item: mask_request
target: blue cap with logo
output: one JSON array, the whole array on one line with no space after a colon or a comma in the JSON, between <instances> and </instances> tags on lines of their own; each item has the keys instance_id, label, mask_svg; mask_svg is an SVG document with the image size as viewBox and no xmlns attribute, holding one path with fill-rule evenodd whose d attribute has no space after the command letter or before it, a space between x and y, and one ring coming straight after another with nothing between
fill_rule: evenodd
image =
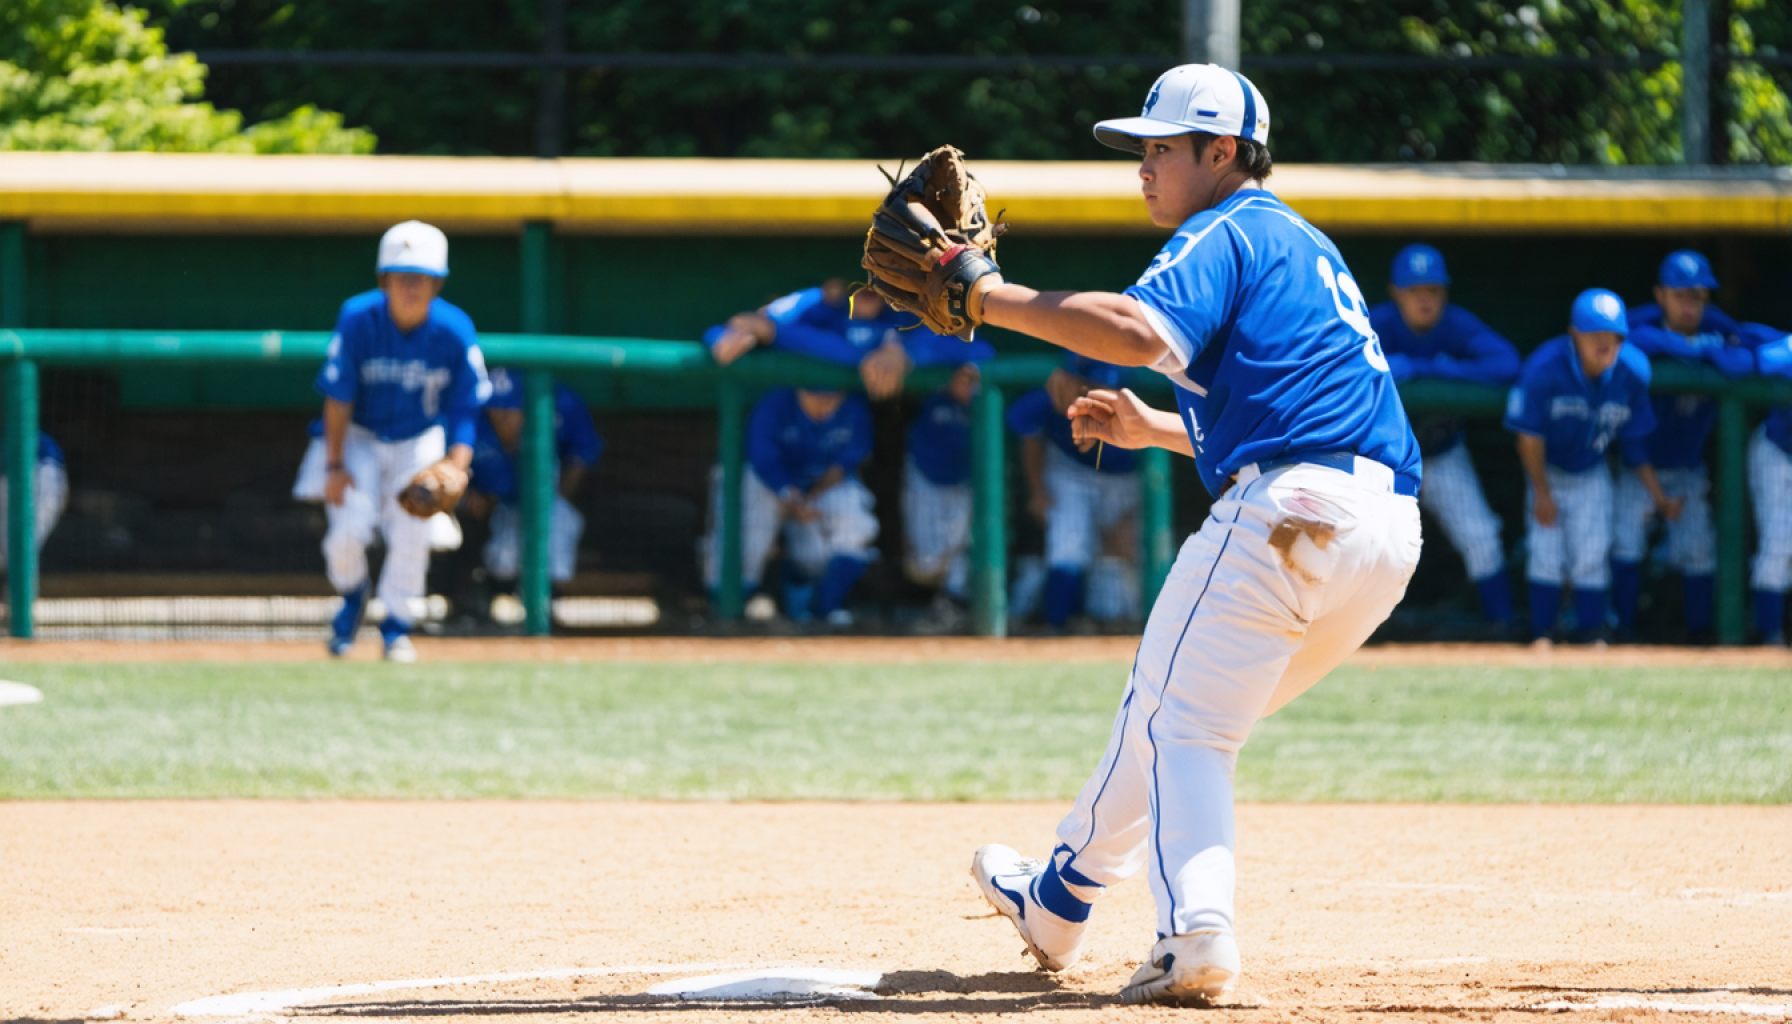
<instances>
[{"instance_id":1,"label":"blue cap with logo","mask_svg":"<svg viewBox=\"0 0 1792 1024\"><path fill-rule=\"evenodd\" d=\"M1672 252L1662 262L1658 276L1658 284L1671 289L1692 288L1717 288L1717 282L1707 258L1697 251L1688 249Z\"/></svg>"},{"instance_id":2,"label":"blue cap with logo","mask_svg":"<svg viewBox=\"0 0 1792 1024\"><path fill-rule=\"evenodd\" d=\"M1613 332L1622 337L1628 337L1628 323L1625 305L1620 297L1608 289L1595 288L1584 291L1575 299L1571 309L1570 325L1574 329L1583 333L1602 332Z\"/></svg>"},{"instance_id":3,"label":"blue cap with logo","mask_svg":"<svg viewBox=\"0 0 1792 1024\"><path fill-rule=\"evenodd\" d=\"M1391 272L1391 281L1394 287L1401 288L1429 285L1448 286L1451 282L1442 254L1434 247L1421 243L1407 245L1394 256Z\"/></svg>"},{"instance_id":4,"label":"blue cap with logo","mask_svg":"<svg viewBox=\"0 0 1792 1024\"><path fill-rule=\"evenodd\" d=\"M1125 378L1125 370L1121 367L1072 353L1063 360L1063 369L1097 386L1111 389L1121 387Z\"/></svg>"}]
</instances>

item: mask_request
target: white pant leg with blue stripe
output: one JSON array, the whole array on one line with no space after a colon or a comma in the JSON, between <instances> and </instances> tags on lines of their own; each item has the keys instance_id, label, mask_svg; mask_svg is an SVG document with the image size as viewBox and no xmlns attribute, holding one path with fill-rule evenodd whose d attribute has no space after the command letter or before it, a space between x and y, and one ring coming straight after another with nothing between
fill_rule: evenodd
<instances>
[{"instance_id":1,"label":"white pant leg with blue stripe","mask_svg":"<svg viewBox=\"0 0 1792 1024\"><path fill-rule=\"evenodd\" d=\"M1498 574L1504 566L1504 551L1500 533L1501 522L1486 500L1466 444L1459 442L1443 452L1425 457L1422 466L1423 480L1419 500L1424 511L1434 516L1463 561L1470 580L1479 580Z\"/></svg>"},{"instance_id":2,"label":"white pant leg with blue stripe","mask_svg":"<svg viewBox=\"0 0 1792 1024\"><path fill-rule=\"evenodd\" d=\"M1294 465L1232 485L1197 533L1186 541L1151 612L1105 755L1056 833L1070 854L1059 870L1102 886L1113 884L1149 865L1160 934L1233 927L1235 875L1232 778L1236 757L1255 723L1303 693L1360 646L1400 601L1419 558L1420 528L1417 501L1393 494L1389 485L1329 468ZM1286 551L1271 544L1272 533L1292 517L1330 524L1337 532L1323 548L1298 531Z\"/></svg>"},{"instance_id":3,"label":"white pant leg with blue stripe","mask_svg":"<svg viewBox=\"0 0 1792 1024\"><path fill-rule=\"evenodd\" d=\"M1751 585L1754 589L1782 592L1792 589L1792 456L1768 439L1763 426L1751 438L1748 455L1749 476L1758 534L1758 549L1752 566Z\"/></svg>"},{"instance_id":4,"label":"white pant leg with blue stripe","mask_svg":"<svg viewBox=\"0 0 1792 1024\"><path fill-rule=\"evenodd\" d=\"M1527 486L1527 509L1528 579L1536 584L1559 585L1566 580L1579 589L1600 589L1608 587L1613 515L1612 473L1602 462L1585 471L1572 473L1549 466L1547 476L1557 511L1556 522L1546 527L1535 519L1533 490Z\"/></svg>"}]
</instances>

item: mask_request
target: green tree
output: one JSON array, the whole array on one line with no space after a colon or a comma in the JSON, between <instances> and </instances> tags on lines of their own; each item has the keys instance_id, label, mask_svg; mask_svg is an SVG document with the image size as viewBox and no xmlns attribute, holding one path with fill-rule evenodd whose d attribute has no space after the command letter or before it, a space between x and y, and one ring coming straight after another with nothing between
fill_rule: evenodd
<instances>
[{"instance_id":1,"label":"green tree","mask_svg":"<svg viewBox=\"0 0 1792 1024\"><path fill-rule=\"evenodd\" d=\"M373 151L376 138L366 129L344 127L340 115L305 105L245 129L240 112L218 109L203 99L206 70L191 54L169 54L160 29L148 26L143 11L100 0L7 0L0 8L0 150L83 150L292 153L365 153Z\"/></svg>"}]
</instances>

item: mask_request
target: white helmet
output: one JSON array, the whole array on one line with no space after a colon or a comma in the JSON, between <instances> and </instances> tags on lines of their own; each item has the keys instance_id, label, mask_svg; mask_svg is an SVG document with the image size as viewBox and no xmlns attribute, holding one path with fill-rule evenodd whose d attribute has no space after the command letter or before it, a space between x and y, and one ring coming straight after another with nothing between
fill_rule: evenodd
<instances>
[{"instance_id":1,"label":"white helmet","mask_svg":"<svg viewBox=\"0 0 1792 1024\"><path fill-rule=\"evenodd\" d=\"M379 244L376 273L409 272L444 278L448 275L448 245L446 237L440 229L420 221L410 220L395 225L384 234Z\"/></svg>"},{"instance_id":2,"label":"white helmet","mask_svg":"<svg viewBox=\"0 0 1792 1024\"><path fill-rule=\"evenodd\" d=\"M1245 76L1214 64L1186 64L1172 68L1157 79L1148 96L1140 116L1105 120L1093 126L1096 138L1106 146L1138 154L1145 138L1161 138L1198 132L1222 136L1233 136L1267 145L1270 125L1269 109L1265 98Z\"/></svg>"}]
</instances>

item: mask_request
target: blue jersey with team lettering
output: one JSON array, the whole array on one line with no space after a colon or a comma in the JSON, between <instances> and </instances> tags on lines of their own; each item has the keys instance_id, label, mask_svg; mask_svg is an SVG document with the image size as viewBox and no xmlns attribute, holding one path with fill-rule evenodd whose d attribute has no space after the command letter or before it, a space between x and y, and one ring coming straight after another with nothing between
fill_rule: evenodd
<instances>
[{"instance_id":1,"label":"blue jersey with team lettering","mask_svg":"<svg viewBox=\"0 0 1792 1024\"><path fill-rule=\"evenodd\" d=\"M553 438L556 459L562 464L577 462L589 467L597 463L602 454L603 442L594 425L588 409L578 394L565 384L556 383L554 393L555 417ZM515 453L505 450L488 414L477 417L476 435L469 487L507 502L516 500L519 494L520 470ZM518 377L503 368L493 368L489 374L493 392L487 409L522 409L522 389Z\"/></svg>"},{"instance_id":2,"label":"blue jersey with team lettering","mask_svg":"<svg viewBox=\"0 0 1792 1024\"><path fill-rule=\"evenodd\" d=\"M934 484L946 487L964 485L970 478L970 408L943 391L928 395L907 431L907 454L923 477Z\"/></svg>"},{"instance_id":3,"label":"blue jersey with team lettering","mask_svg":"<svg viewBox=\"0 0 1792 1024\"><path fill-rule=\"evenodd\" d=\"M1707 305L1696 334L1685 336L1666 328L1664 313L1653 303L1629 308L1628 319L1631 329L1628 340L1653 360L1667 358L1708 363L1732 379L1753 373L1754 360L1748 345L1741 338L1742 326L1714 305ZM1655 468L1695 468L1703 465L1707 441L1716 423L1717 401L1709 396L1685 394L1661 394L1651 399L1658 426L1646 441L1651 463Z\"/></svg>"},{"instance_id":4,"label":"blue jersey with team lettering","mask_svg":"<svg viewBox=\"0 0 1792 1024\"><path fill-rule=\"evenodd\" d=\"M1511 431L1543 437L1547 462L1560 470L1579 473L1603 464L1608 447L1615 440L1620 441L1625 464L1635 466L1648 462L1644 439L1656 427L1648 393L1651 372L1647 357L1630 343L1621 344L1615 364L1597 379L1587 379L1571 338L1564 334L1544 343L1525 360L1517 384L1510 390L1504 424Z\"/></svg>"},{"instance_id":5,"label":"blue jersey with team lettering","mask_svg":"<svg viewBox=\"0 0 1792 1024\"><path fill-rule=\"evenodd\" d=\"M1515 347L1471 312L1453 304L1446 304L1435 326L1421 335L1407 325L1394 302L1381 303L1369 311L1370 322L1378 336L1395 382L1413 379L1442 379L1507 388L1516 378L1522 361ZM1464 427L1462 417L1434 413L1414 417L1413 428L1423 455L1441 454L1461 441Z\"/></svg>"},{"instance_id":6,"label":"blue jersey with team lettering","mask_svg":"<svg viewBox=\"0 0 1792 1024\"><path fill-rule=\"evenodd\" d=\"M1382 462L1416 489L1421 457L1358 286L1333 243L1267 190L1248 187L1186 220L1127 294L1138 300L1170 351L1155 367L1171 379L1204 486L1216 496L1245 465L1302 456L1347 453Z\"/></svg>"},{"instance_id":7,"label":"blue jersey with team lettering","mask_svg":"<svg viewBox=\"0 0 1792 1024\"><path fill-rule=\"evenodd\" d=\"M1785 331L1759 324L1744 324L1742 332L1745 343L1749 345L1756 359L1758 372L1764 376L1779 378L1792 378L1792 336ZM1792 404L1782 404L1771 409L1764 424L1767 438L1787 453L1792 455Z\"/></svg>"},{"instance_id":8,"label":"blue jersey with team lettering","mask_svg":"<svg viewBox=\"0 0 1792 1024\"><path fill-rule=\"evenodd\" d=\"M1136 452L1111 445L1091 447L1088 451L1079 451L1075 443L1070 423L1066 415L1055 408L1048 392L1041 388L1026 393L1014 400L1007 410L1006 421L1010 430L1021 437L1041 437L1071 458L1104 474L1123 475L1134 471L1137 457Z\"/></svg>"},{"instance_id":9,"label":"blue jersey with team lettering","mask_svg":"<svg viewBox=\"0 0 1792 1024\"><path fill-rule=\"evenodd\" d=\"M800 406L795 388L770 391L754 408L749 419L746 442L747 461L761 482L776 493L791 487L806 491L835 466L850 476L871 454L872 430L869 406L861 396L848 394L827 420L812 421Z\"/></svg>"},{"instance_id":10,"label":"blue jersey with team lettering","mask_svg":"<svg viewBox=\"0 0 1792 1024\"><path fill-rule=\"evenodd\" d=\"M352 297L344 303L315 387L327 397L353 405L352 421L386 441L413 438L440 420L448 426L447 444L474 444L475 415L490 395L490 387L472 321L463 311L439 297L431 303L427 320L409 332L402 332L392 323L384 293L376 289Z\"/></svg>"}]
</instances>

